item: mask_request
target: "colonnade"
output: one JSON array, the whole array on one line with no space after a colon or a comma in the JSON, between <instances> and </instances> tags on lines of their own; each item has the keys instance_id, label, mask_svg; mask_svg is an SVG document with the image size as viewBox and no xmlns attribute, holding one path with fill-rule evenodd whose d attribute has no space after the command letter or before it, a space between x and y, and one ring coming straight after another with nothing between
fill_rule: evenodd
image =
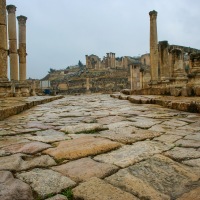
<instances>
[{"instance_id":1,"label":"colonnade","mask_svg":"<svg viewBox=\"0 0 200 200\"><path fill-rule=\"evenodd\" d=\"M8 61L7 57L9 56L10 62L10 80L13 81L18 81L18 80L22 81L26 80L26 55L27 57L26 48L26 23L27 17L23 16L22 15L17 17L18 23L18 40L19 42L17 44L17 36L16 15L16 6L12 5L10 5L6 6L6 0L1 0L0 7L0 81L8 81ZM8 39L9 41L9 49L8 46ZM8 34L7 31L7 25L8 27ZM6 9L8 13L8 17L6 11Z\"/></svg>"}]
</instances>

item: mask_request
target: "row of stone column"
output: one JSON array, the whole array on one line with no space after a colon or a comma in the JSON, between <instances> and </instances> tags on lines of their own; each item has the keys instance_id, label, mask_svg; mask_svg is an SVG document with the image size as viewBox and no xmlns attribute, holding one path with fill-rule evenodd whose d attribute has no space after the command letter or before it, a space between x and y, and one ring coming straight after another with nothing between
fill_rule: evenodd
<instances>
[{"instance_id":1,"label":"row of stone column","mask_svg":"<svg viewBox=\"0 0 200 200\"><path fill-rule=\"evenodd\" d=\"M6 81L8 80L7 73L7 68L8 62L7 57L9 54L10 62L10 80L18 80L22 81L26 80L26 27L26 23L27 17L23 16L19 16L17 17L18 21L19 33L19 49L17 49L17 40L16 19L16 6L12 5L10 5L6 6L6 0L1 0L0 7L0 81ZM7 23L6 8L8 12L8 38L7 35ZM7 46L8 41L9 38L9 51ZM18 55L19 57L19 63L18 60Z\"/></svg>"}]
</instances>

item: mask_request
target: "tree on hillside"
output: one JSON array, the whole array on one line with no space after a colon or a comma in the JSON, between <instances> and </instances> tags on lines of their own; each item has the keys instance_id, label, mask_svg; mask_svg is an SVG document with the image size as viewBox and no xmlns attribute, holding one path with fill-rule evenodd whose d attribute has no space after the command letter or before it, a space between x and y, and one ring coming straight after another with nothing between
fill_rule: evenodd
<instances>
[{"instance_id":1,"label":"tree on hillside","mask_svg":"<svg viewBox=\"0 0 200 200\"><path fill-rule=\"evenodd\" d=\"M80 68L83 67L83 63L79 60L78 65Z\"/></svg>"},{"instance_id":2,"label":"tree on hillside","mask_svg":"<svg viewBox=\"0 0 200 200\"><path fill-rule=\"evenodd\" d=\"M56 69L50 68L50 71L49 69L48 73L52 73L56 71Z\"/></svg>"}]
</instances>

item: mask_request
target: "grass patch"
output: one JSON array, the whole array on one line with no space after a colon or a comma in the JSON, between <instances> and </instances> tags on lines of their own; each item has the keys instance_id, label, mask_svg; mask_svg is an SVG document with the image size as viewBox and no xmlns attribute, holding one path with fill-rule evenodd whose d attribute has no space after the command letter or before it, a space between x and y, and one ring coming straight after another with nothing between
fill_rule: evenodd
<instances>
[{"instance_id":1,"label":"grass patch","mask_svg":"<svg viewBox=\"0 0 200 200\"><path fill-rule=\"evenodd\" d=\"M64 190L60 193L63 195L67 197L68 199L69 200L73 200L73 193L71 188L69 188Z\"/></svg>"}]
</instances>

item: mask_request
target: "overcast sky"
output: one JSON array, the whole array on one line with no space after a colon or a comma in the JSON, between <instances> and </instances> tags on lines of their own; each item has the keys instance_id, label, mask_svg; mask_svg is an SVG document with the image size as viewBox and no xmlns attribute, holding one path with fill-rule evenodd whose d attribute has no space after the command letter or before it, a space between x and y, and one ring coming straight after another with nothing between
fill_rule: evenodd
<instances>
[{"instance_id":1,"label":"overcast sky","mask_svg":"<svg viewBox=\"0 0 200 200\"><path fill-rule=\"evenodd\" d=\"M85 55L95 54L102 58L108 52L112 52L116 53L116 57L121 56L137 56L149 52L149 11L154 10L158 12L157 24L158 30L158 41L167 40L171 44L187 46L200 49L200 0L7 0L7 5L12 4L17 7L16 15L24 15L28 17L27 24L27 77L36 78L43 78L48 72L49 68L59 69L63 69L68 66L77 64L80 59L85 64Z\"/></svg>"}]
</instances>

